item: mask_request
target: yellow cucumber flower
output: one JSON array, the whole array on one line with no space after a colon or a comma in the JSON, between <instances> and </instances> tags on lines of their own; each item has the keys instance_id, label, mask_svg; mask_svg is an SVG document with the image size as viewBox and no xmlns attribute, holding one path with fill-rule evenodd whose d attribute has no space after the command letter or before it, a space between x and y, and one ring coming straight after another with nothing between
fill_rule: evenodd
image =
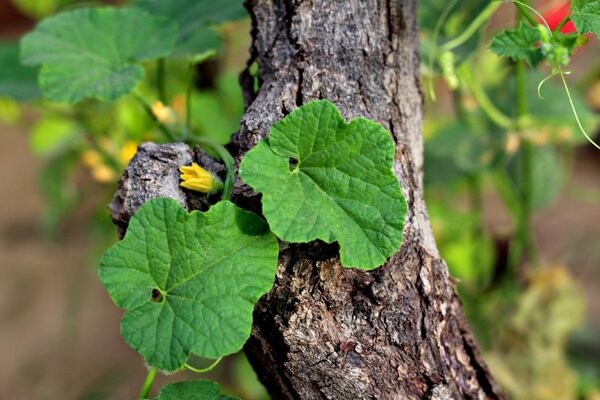
<instances>
[{"instance_id":1,"label":"yellow cucumber flower","mask_svg":"<svg viewBox=\"0 0 600 400\"><path fill-rule=\"evenodd\" d=\"M182 181L180 185L185 188L204 193L211 193L222 189L223 185L219 178L201 167L198 164L194 163L190 166L183 166L179 168L181 173L180 177Z\"/></svg>"},{"instance_id":2,"label":"yellow cucumber flower","mask_svg":"<svg viewBox=\"0 0 600 400\"><path fill-rule=\"evenodd\" d=\"M137 152L137 148L138 146L136 142L132 141L126 141L121 148L118 153L118 161L123 165L127 165L132 158L134 157Z\"/></svg>"}]
</instances>

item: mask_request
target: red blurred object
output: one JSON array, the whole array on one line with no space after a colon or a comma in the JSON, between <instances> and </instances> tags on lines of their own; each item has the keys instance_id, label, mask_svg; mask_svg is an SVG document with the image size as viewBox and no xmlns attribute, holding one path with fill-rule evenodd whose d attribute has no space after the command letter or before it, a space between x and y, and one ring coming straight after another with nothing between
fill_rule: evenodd
<instances>
[{"instance_id":1,"label":"red blurred object","mask_svg":"<svg viewBox=\"0 0 600 400\"><path fill-rule=\"evenodd\" d=\"M570 14L570 1L564 1L544 12L543 15L551 29L554 30L566 16ZM559 30L563 33L573 33L577 31L572 21L569 21Z\"/></svg>"}]
</instances>

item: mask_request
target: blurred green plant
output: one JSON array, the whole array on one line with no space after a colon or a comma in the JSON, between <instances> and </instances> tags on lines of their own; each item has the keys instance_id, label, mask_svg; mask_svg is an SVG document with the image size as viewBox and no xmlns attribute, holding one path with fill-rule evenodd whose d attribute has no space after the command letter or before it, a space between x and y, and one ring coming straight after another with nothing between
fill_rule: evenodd
<instances>
[{"instance_id":1,"label":"blurred green plant","mask_svg":"<svg viewBox=\"0 0 600 400\"><path fill-rule=\"evenodd\" d=\"M421 3L421 14L423 74L427 87L427 117L425 121L425 180L427 201L438 246L458 284L467 314L500 382L514 399L577 398L577 377L567 362L566 344L568 336L581 324L582 302L565 268L550 268L540 264L531 224L532 214L555 201L569 177L575 149L587 143L596 146L588 132L594 132L599 120L580 94L567 88L565 76L572 57L588 43L590 32L598 35L599 1L577 1L572 4L573 15L553 16L554 26L550 27L539 13L526 2L512 1L517 14L514 28L502 29L491 34L486 25L503 4L498 1L473 0ZM484 193L494 189L511 217L513 227L511 232L491 232L484 222ZM436 103L436 88L442 88L444 82L447 90L440 90L448 101ZM493 25L498 25L506 13L499 13ZM577 29L565 29L571 17ZM569 325L554 335L554 326ZM554 76L559 85L548 82ZM553 311L553 307L563 310L564 314ZM448 103L455 113L447 113ZM462 202L464 210L456 209Z\"/></svg>"}]
</instances>

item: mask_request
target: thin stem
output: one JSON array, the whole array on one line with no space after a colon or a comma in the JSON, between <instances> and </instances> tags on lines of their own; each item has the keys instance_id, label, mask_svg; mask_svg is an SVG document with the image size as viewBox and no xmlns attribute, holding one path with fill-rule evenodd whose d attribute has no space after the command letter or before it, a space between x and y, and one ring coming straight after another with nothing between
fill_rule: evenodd
<instances>
[{"instance_id":1,"label":"thin stem","mask_svg":"<svg viewBox=\"0 0 600 400\"><path fill-rule=\"evenodd\" d=\"M534 26L538 25L538 23L534 17L531 14L524 4L518 2L514 2L518 10L521 14L530 24Z\"/></svg>"},{"instance_id":2,"label":"thin stem","mask_svg":"<svg viewBox=\"0 0 600 400\"><path fill-rule=\"evenodd\" d=\"M430 96L433 101L436 101L436 96L434 88L434 74L433 69L434 59L437 54L437 42L440 30L442 26L445 22L449 14L456 4L458 0L451 0L447 5L440 16L437 22L433 32L432 39L432 48L429 55L428 68L430 73L429 80L429 88Z\"/></svg>"},{"instance_id":3,"label":"thin stem","mask_svg":"<svg viewBox=\"0 0 600 400\"><path fill-rule=\"evenodd\" d=\"M500 127L509 130L514 129L515 125L512 120L496 107L489 98L477 80L473 76L470 64L464 63L459 70L459 73L463 81L467 86L477 101L483 111L489 118L493 122Z\"/></svg>"},{"instance_id":4,"label":"thin stem","mask_svg":"<svg viewBox=\"0 0 600 400\"><path fill-rule=\"evenodd\" d=\"M223 357L220 357L216 360L212 363L212 364L205 368L201 369L196 368L186 363L184 364L184 368L196 373L204 373L209 372L213 369L219 364Z\"/></svg>"},{"instance_id":5,"label":"thin stem","mask_svg":"<svg viewBox=\"0 0 600 400\"><path fill-rule=\"evenodd\" d=\"M551 28L545 18L536 10L534 8L523 2L515 0L507 0L514 3L520 11L522 16L528 20L533 26L538 25L538 23L535 19L529 12L529 11L533 12L536 16L540 18L550 33L552 32Z\"/></svg>"},{"instance_id":6,"label":"thin stem","mask_svg":"<svg viewBox=\"0 0 600 400\"><path fill-rule=\"evenodd\" d=\"M517 229L518 245L515 250L511 255L511 263L514 273L523 258L532 261L535 257L532 239L531 215L532 211L533 160L533 145L530 139L522 134L523 122L526 118L528 114L527 89L526 67L524 61L515 62L516 109L517 125L521 134L522 143L521 148L520 166L521 168L520 173L521 177L520 182L520 210L517 220ZM525 4L521 2L524 6L529 7Z\"/></svg>"},{"instance_id":7,"label":"thin stem","mask_svg":"<svg viewBox=\"0 0 600 400\"><path fill-rule=\"evenodd\" d=\"M502 2L492 2L485 8L482 11L464 31L457 37L447 42L440 47L441 52L449 51L463 44L467 41L476 33L478 29L488 21L491 16L500 6Z\"/></svg>"},{"instance_id":8,"label":"thin stem","mask_svg":"<svg viewBox=\"0 0 600 400\"><path fill-rule=\"evenodd\" d=\"M555 32L560 32L561 29L571 20L571 16L570 15L566 15L563 19L557 26L554 31Z\"/></svg>"},{"instance_id":9,"label":"thin stem","mask_svg":"<svg viewBox=\"0 0 600 400\"><path fill-rule=\"evenodd\" d=\"M166 103L165 76L165 60L166 59L162 58L157 61L156 81L158 96L159 100L164 104Z\"/></svg>"},{"instance_id":10,"label":"thin stem","mask_svg":"<svg viewBox=\"0 0 600 400\"><path fill-rule=\"evenodd\" d=\"M149 370L143 385L140 391L139 398L140 399L147 399L152 386L158 372L157 368L152 368Z\"/></svg>"},{"instance_id":11,"label":"thin stem","mask_svg":"<svg viewBox=\"0 0 600 400\"><path fill-rule=\"evenodd\" d=\"M233 186L234 178L234 159L225 147L211 139L205 137L197 136L192 136L190 141L200 146L206 146L210 148L216 152L221 160L223 161L227 169L227 175L224 184L222 198L227 201L230 197Z\"/></svg>"},{"instance_id":12,"label":"thin stem","mask_svg":"<svg viewBox=\"0 0 600 400\"><path fill-rule=\"evenodd\" d=\"M558 72L560 76L564 87L572 110L580 130L584 135L589 142L595 147L600 150L600 146L595 142L592 139L585 130L582 125L574 104L570 91L563 73L559 67Z\"/></svg>"}]
</instances>

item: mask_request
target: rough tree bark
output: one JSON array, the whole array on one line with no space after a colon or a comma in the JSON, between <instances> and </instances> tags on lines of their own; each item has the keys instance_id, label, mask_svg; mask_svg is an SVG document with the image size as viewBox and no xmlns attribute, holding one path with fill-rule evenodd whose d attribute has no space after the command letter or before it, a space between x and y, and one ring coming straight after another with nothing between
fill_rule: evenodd
<instances>
[{"instance_id":1,"label":"rough tree bark","mask_svg":"<svg viewBox=\"0 0 600 400\"><path fill-rule=\"evenodd\" d=\"M258 62L260 91L253 93L253 79L247 70L241 77L247 108L241 128L231 147L238 160L263 137L267 136L271 125L299 106L313 99L327 99L336 104L346 118L361 116L378 121L390 131L396 144L394 171L404 191L409 206L402 248L379 269L368 272L341 268L335 247L316 242L310 245L283 244L274 288L255 306L253 335L244 349L261 380L275 399L496 399L504 397L482 360L465 321L453 283L434 243L422 194L422 97L419 86L418 34L416 0L250 0L247 4L253 24L252 62ZM163 173L157 182L135 186L130 180L146 182L159 170L185 164L192 155L176 145L157 148L145 146L128 168L111 208L115 221L123 228L136 208L147 199L160 195L174 197L189 208L194 207L178 187L177 177ZM238 180L233 190L239 204L260 212L260 198Z\"/></svg>"}]
</instances>

